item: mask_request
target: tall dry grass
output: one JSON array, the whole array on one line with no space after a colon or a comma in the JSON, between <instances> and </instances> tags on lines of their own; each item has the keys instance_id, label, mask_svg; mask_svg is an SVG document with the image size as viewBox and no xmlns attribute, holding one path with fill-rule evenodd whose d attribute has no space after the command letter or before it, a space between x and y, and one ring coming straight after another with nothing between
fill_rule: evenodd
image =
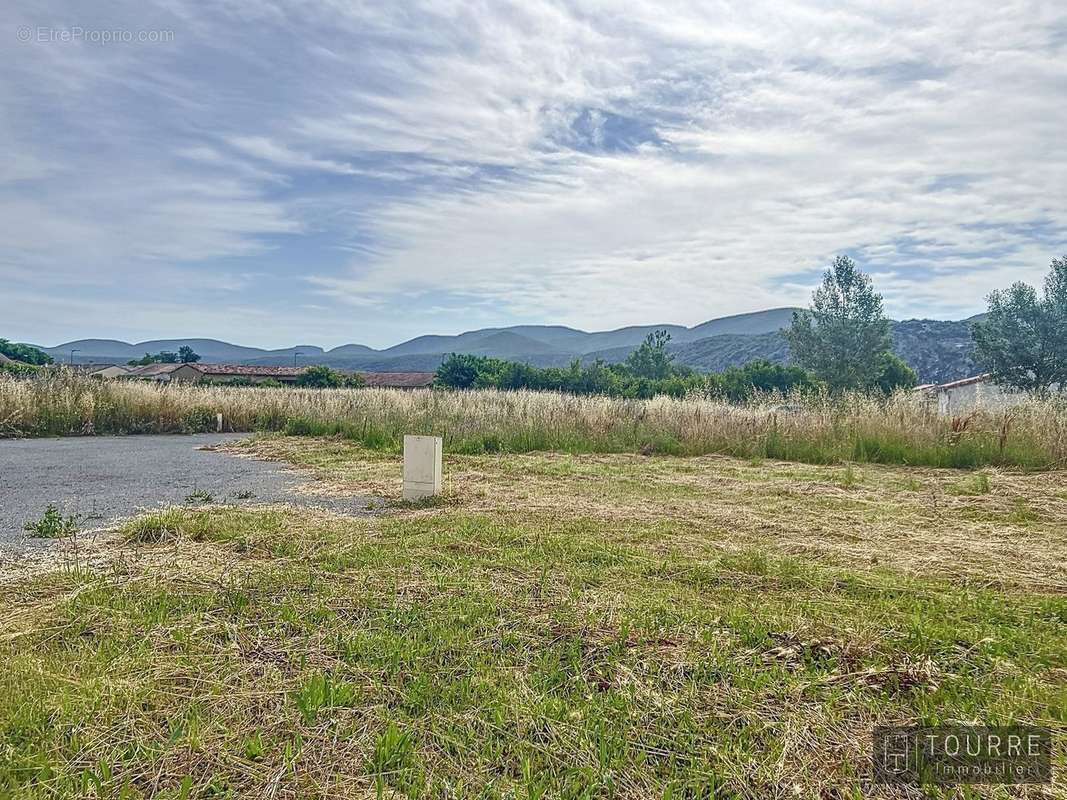
<instances>
[{"instance_id":1,"label":"tall dry grass","mask_svg":"<svg viewBox=\"0 0 1067 800\"><path fill-rule=\"evenodd\" d=\"M378 449L399 449L405 433L441 434L450 452L562 450L572 452L657 452L687 455L714 453L820 463L855 461L970 468L988 465L1043 469L1067 466L1067 408L1062 401L1029 401L1009 410L983 411L961 418L939 417L907 393L884 400L865 396L792 398L784 408L779 397L737 406L709 399L669 399L635 400L530 392L351 389L279 389L181 385L164 386L132 381L103 381L59 370L29 380L0 375L0 437L151 433L184 433L214 430L216 414L222 412L227 431L284 431L291 434L342 435Z\"/></svg>"}]
</instances>

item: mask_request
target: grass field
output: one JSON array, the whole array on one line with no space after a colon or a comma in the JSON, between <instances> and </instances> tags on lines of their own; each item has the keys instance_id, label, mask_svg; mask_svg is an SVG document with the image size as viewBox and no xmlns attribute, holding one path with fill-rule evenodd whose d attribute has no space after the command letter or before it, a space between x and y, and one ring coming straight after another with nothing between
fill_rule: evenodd
<instances>
[{"instance_id":1,"label":"grass field","mask_svg":"<svg viewBox=\"0 0 1067 800\"><path fill-rule=\"evenodd\" d=\"M547 453L447 456L447 491L439 503L399 503L399 458L348 440L266 436L236 447L244 455L285 460L316 473L316 492L355 490L384 498L362 517L343 517L286 509L174 508L131 522L111 540L80 545L108 558L105 570L66 569L4 585L0 632L0 793L14 796L311 797L1047 797L1066 797L1062 741L1056 755L1059 784L1029 789L911 790L870 785L870 730L875 723L1024 722L1063 726L1067 711L1067 474L951 471L870 465L820 466L737 458Z\"/></svg>"},{"instance_id":2,"label":"grass field","mask_svg":"<svg viewBox=\"0 0 1067 800\"><path fill-rule=\"evenodd\" d=\"M226 431L276 431L304 435L340 435L367 448L398 453L404 433L443 435L446 452L466 454L560 451L572 453L719 454L826 464L851 462L961 468L996 466L1034 470L1067 468L1067 401L1063 398L1022 403L1012 408L951 417L935 414L915 396L904 392L887 399L862 395L765 398L741 406L707 398L633 400L543 392L280 389L182 385L160 386L136 381L92 379L60 369L30 381L0 375L0 436L51 436L144 433L187 433L215 430L217 414L222 414Z\"/></svg>"}]
</instances>

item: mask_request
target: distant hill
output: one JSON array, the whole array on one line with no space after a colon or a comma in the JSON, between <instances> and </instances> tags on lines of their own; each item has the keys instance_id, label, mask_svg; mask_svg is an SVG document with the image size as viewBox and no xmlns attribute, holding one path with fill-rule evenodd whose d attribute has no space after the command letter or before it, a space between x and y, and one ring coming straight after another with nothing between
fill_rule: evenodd
<instances>
[{"instance_id":1,"label":"distant hill","mask_svg":"<svg viewBox=\"0 0 1067 800\"><path fill-rule=\"evenodd\" d=\"M908 320L893 323L894 350L918 373L921 382L941 383L975 375L980 371L973 359L974 347L971 335L971 319L962 321Z\"/></svg>"},{"instance_id":2,"label":"distant hill","mask_svg":"<svg viewBox=\"0 0 1067 800\"><path fill-rule=\"evenodd\" d=\"M652 331L665 329L672 335L671 349L679 363L701 371L717 371L760 358L786 364L790 351L779 331L790 324L794 308L781 308L714 319L692 327L666 324L631 326L609 331L587 332L565 326L529 325L481 329L454 335L423 335L380 351L354 342L325 351L320 346L306 345L274 350L241 346L211 339L154 340L133 344L107 339L85 339L41 349L61 361L69 360L71 348L76 349L75 362L123 362L143 356L145 352L176 351L185 344L193 348L204 362L291 365L297 352L300 364L323 364L339 368L382 372L432 371L452 352L491 356L541 366L563 366L576 359L588 362L599 358L609 362L621 362ZM918 373L922 382L943 382L975 374L969 324L980 317L962 321L908 320L893 323L894 348Z\"/></svg>"},{"instance_id":3,"label":"distant hill","mask_svg":"<svg viewBox=\"0 0 1067 800\"><path fill-rule=\"evenodd\" d=\"M96 339L86 339L69 342L53 347L40 348L58 360L69 360L72 349L77 350L73 358L77 363L106 362L123 363L128 360L141 358L145 353L176 352L183 346L189 346L206 362L238 363L251 362L265 357L282 358L288 356L290 360L295 351L311 356L320 356L324 351L320 346L306 345L276 350L235 345L214 339L191 338L187 339L151 340L132 344L116 340Z\"/></svg>"},{"instance_id":4,"label":"distant hill","mask_svg":"<svg viewBox=\"0 0 1067 800\"><path fill-rule=\"evenodd\" d=\"M743 335L759 335L774 332L790 326L794 312L799 311L798 308L787 307L714 319L691 328L685 341L695 341L709 337L728 334Z\"/></svg>"},{"instance_id":5,"label":"distant hill","mask_svg":"<svg viewBox=\"0 0 1067 800\"><path fill-rule=\"evenodd\" d=\"M332 357L341 357L354 355L372 354L378 352L368 346L357 344L346 344L327 351L327 354Z\"/></svg>"}]
</instances>

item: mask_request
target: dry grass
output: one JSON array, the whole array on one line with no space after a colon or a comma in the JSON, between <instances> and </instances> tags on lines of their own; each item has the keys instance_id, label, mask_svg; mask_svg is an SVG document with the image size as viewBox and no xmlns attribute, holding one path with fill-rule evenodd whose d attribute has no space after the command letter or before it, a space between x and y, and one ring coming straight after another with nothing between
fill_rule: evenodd
<instances>
[{"instance_id":1,"label":"dry grass","mask_svg":"<svg viewBox=\"0 0 1067 800\"><path fill-rule=\"evenodd\" d=\"M683 552L693 555L758 548L784 555L804 555L863 572L884 567L922 574L1067 592L1067 471L1033 474L987 469L976 473L873 465L837 467L743 460L720 456L688 458L623 454L539 453L503 457L454 455L446 458L445 506L475 513L544 515L563 519L582 518L613 528L618 541L660 551ZM306 485L311 492L370 494L397 501L401 479L399 460L342 439L261 436L223 448L240 455L287 462L313 470L320 481ZM657 531L654 540L647 540L649 527ZM430 508L421 514L446 513Z\"/></svg>"},{"instance_id":2,"label":"dry grass","mask_svg":"<svg viewBox=\"0 0 1067 800\"><path fill-rule=\"evenodd\" d=\"M923 791L869 783L870 730L875 724L1022 721L1061 726L1067 713L1065 474L970 473L865 466L819 467L714 457L684 458L625 454L449 456L446 503L414 510L397 504L399 458L343 440L261 436L238 450L246 456L281 459L316 471L323 491L354 490L386 497L384 513L356 519L303 509L174 508L132 521L102 546L112 554L104 572L74 568L1 587L0 642L0 791L22 796L233 797L740 798L960 797L953 789ZM1063 797L1063 784L1006 791L978 786L969 797Z\"/></svg>"},{"instance_id":3,"label":"dry grass","mask_svg":"<svg viewBox=\"0 0 1067 800\"><path fill-rule=\"evenodd\" d=\"M556 451L666 453L680 455L724 454L816 463L871 462L966 468L992 464L1042 470L1067 465L1067 407L1060 401L1030 402L1008 411L979 413L963 418L939 418L907 393L885 400L863 396L806 398L784 408L774 399L741 406L701 399L676 400L664 397L644 401L531 392L269 389L154 385L130 381L100 381L59 370L32 381L0 375L0 435L75 435L87 433L193 432L214 429L216 413L223 413L226 430L342 435L373 449L397 452L405 432L444 435L446 452L469 453Z\"/></svg>"}]
</instances>

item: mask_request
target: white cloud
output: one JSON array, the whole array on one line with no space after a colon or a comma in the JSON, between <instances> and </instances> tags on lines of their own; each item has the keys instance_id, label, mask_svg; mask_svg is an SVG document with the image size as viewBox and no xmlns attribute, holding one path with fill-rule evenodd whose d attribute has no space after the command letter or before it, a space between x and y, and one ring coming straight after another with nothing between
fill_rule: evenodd
<instances>
[{"instance_id":1,"label":"white cloud","mask_svg":"<svg viewBox=\"0 0 1067 800\"><path fill-rule=\"evenodd\" d=\"M359 174L357 170L346 164L326 159L319 159L304 153L297 152L288 147L279 144L264 136L232 136L227 138L227 142L236 149L255 158L269 162L279 167L300 170L315 170L345 175Z\"/></svg>"},{"instance_id":2,"label":"white cloud","mask_svg":"<svg viewBox=\"0 0 1067 800\"><path fill-rule=\"evenodd\" d=\"M1067 9L1040 0L927 2L633 2L395 3L198 3L117 3L97 27L172 28L173 47L24 45L1 54L0 105L11 124L0 129L9 164L0 180L0 272L30 291L67 281L123 282L121 303L151 308L155 289L181 287L180 275L214 271L236 306L281 309L292 326L345 325L332 342L421 334L428 320L464 327L522 319L595 327L657 321L698 322L714 315L803 302L820 266L835 252L850 251L874 271L892 314L973 314L989 290L1016 279L1036 281L1067 243L1063 133L1067 126ZM15 24L91 24L84 6L54 1L23 12ZM259 341L264 334L254 315L231 314L231 324L197 311L188 323L218 326L203 333ZM252 271L266 276L258 287L236 277Z\"/></svg>"}]
</instances>

